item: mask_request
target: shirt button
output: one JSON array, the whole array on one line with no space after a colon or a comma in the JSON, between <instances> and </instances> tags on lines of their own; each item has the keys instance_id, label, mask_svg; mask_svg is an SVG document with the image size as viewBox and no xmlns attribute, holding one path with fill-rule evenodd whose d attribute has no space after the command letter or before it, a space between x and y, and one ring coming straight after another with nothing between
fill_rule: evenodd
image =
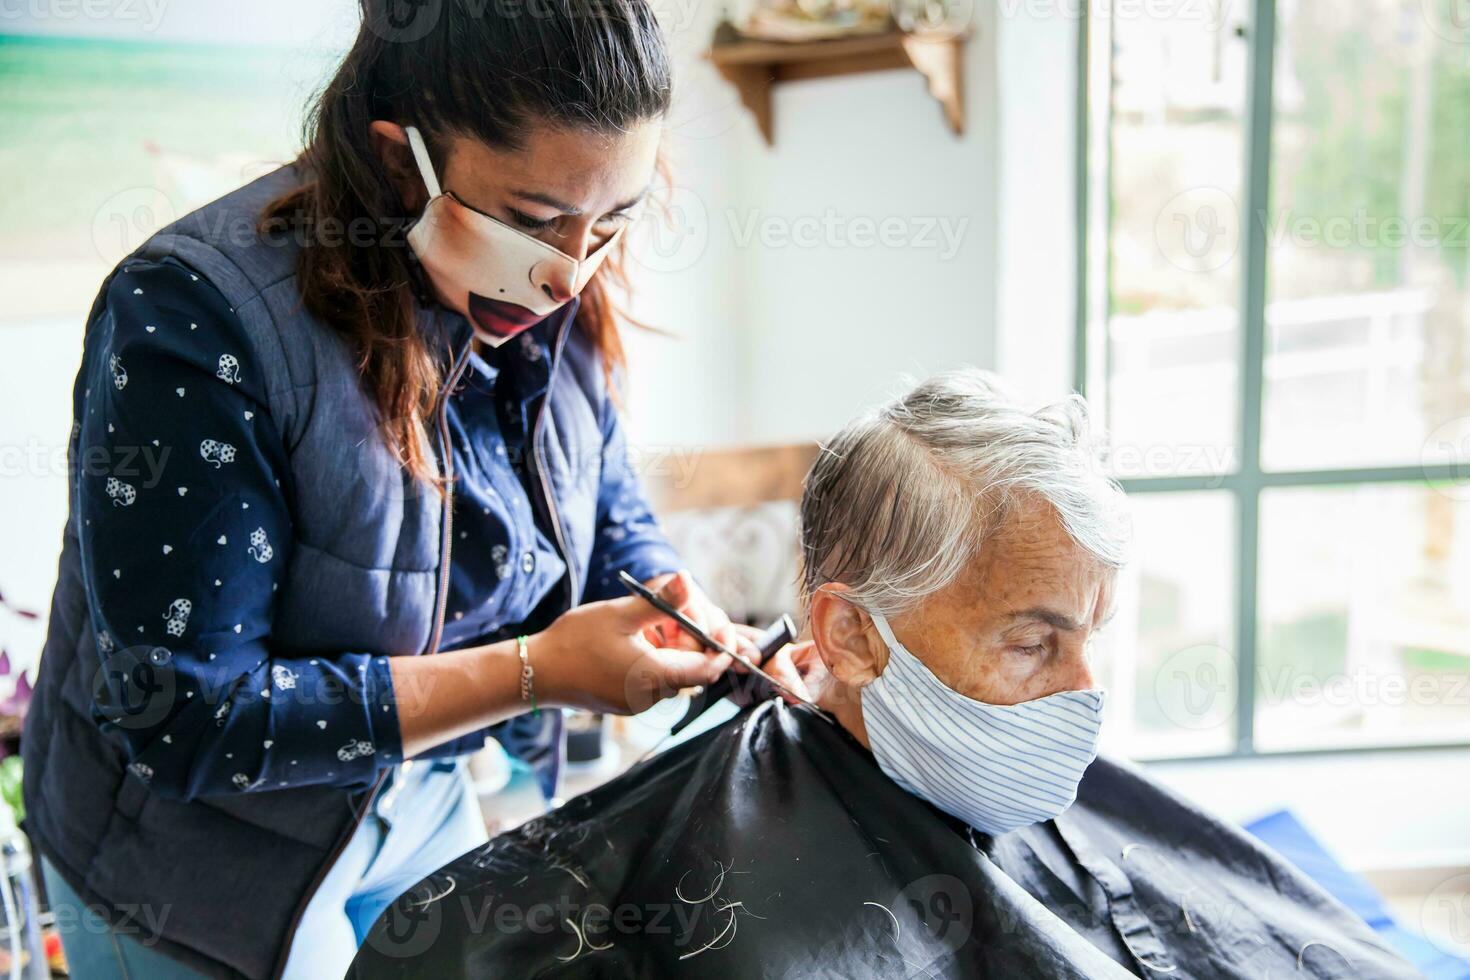
<instances>
[{"instance_id":1,"label":"shirt button","mask_svg":"<svg viewBox=\"0 0 1470 980\"><path fill-rule=\"evenodd\" d=\"M536 563L534 552L527 552L522 556L521 563L522 572L528 575L534 571Z\"/></svg>"}]
</instances>

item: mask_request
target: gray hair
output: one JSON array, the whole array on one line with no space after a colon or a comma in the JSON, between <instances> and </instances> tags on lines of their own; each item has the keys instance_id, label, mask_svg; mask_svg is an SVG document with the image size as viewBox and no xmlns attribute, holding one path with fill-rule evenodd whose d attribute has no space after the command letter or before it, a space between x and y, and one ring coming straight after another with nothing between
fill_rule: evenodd
<instances>
[{"instance_id":1,"label":"gray hair","mask_svg":"<svg viewBox=\"0 0 1470 980\"><path fill-rule=\"evenodd\" d=\"M1069 536L1100 562L1115 569L1126 561L1130 527L1120 487L1101 472L1084 399L1077 394L1033 413L1018 407L996 376L972 367L939 374L849 424L822 448L805 481L801 510L802 573L800 585L804 607L823 583L842 582L852 590L845 594L862 608L885 615L899 614L952 583L1004 521L1018 501L1041 499L1053 507Z\"/></svg>"}]
</instances>

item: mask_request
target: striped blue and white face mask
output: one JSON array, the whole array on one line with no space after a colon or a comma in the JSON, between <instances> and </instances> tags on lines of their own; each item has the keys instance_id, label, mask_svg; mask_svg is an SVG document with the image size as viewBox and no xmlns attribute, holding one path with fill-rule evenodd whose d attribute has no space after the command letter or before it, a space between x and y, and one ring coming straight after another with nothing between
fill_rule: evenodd
<instances>
[{"instance_id":1,"label":"striped blue and white face mask","mask_svg":"<svg viewBox=\"0 0 1470 980\"><path fill-rule=\"evenodd\" d=\"M995 705L973 700L947 686L897 640L884 616L875 613L871 616L891 654L883 674L861 689L861 706L870 746L882 770L900 786L986 834L997 835L1057 816L1073 803L1082 774L1096 757L1105 692L1094 690L1062 692L1015 705Z\"/></svg>"}]
</instances>

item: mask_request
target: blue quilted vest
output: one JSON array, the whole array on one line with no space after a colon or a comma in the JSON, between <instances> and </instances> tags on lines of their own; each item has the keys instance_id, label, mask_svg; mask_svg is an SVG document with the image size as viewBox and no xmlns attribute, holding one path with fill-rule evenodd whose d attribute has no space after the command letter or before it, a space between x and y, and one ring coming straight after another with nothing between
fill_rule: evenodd
<instances>
[{"instance_id":1,"label":"blue quilted vest","mask_svg":"<svg viewBox=\"0 0 1470 980\"><path fill-rule=\"evenodd\" d=\"M79 563L74 486L41 668L24 735L26 828L33 841L85 901L108 907L114 927L161 948L211 977L268 977L280 972L300 914L369 800L367 795L321 786L182 802L159 796L126 771L122 747L101 733L92 720L93 682L101 667ZM288 236L261 238L256 231L264 206L301 180L296 168L275 171L165 228L134 253L144 260L173 256L216 285L240 317L265 373L272 417L290 461L288 502L294 523L289 572L276 607L272 646L284 651L436 651L443 625L450 542L447 499L408 480L379 435L377 410L361 384L349 344L304 308L297 281L298 246ZM600 470L604 375L599 354L572 320L570 305L556 334L551 386L536 428L536 462L557 515L558 544L569 567L566 604L573 605L584 590L595 530L594 517ZM462 316L423 306L416 313L423 330L444 336L458 352L445 386L463 362L471 331ZM447 433L437 415L423 434L441 466L447 457ZM82 376L95 353L90 339L101 310L101 296L89 317Z\"/></svg>"}]
</instances>

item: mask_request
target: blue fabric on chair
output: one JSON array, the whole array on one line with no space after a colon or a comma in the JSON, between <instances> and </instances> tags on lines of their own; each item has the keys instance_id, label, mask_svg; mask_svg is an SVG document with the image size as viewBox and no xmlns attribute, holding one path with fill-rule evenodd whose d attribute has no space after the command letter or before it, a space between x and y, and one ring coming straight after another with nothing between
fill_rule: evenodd
<instances>
[{"instance_id":1,"label":"blue fabric on chair","mask_svg":"<svg viewBox=\"0 0 1470 980\"><path fill-rule=\"evenodd\" d=\"M1245 824L1245 829L1278 852L1361 918L1390 946L1423 973L1430 980L1470 980L1470 962L1448 954L1431 942L1397 924L1380 896L1366 880L1342 867L1290 811L1281 810Z\"/></svg>"}]
</instances>

